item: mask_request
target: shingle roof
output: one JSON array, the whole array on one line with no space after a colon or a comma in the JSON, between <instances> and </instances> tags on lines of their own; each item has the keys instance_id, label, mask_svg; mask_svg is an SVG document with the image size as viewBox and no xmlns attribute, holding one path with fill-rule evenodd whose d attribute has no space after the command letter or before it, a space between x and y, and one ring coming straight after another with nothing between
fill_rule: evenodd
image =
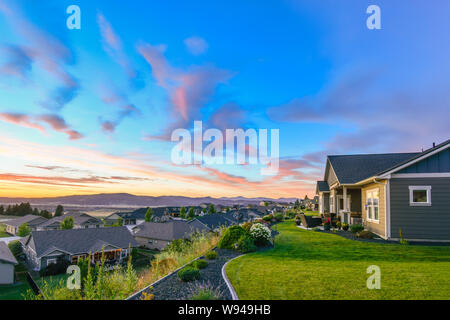
<instances>
[{"instance_id":1,"label":"shingle roof","mask_svg":"<svg viewBox=\"0 0 450 320\"><path fill-rule=\"evenodd\" d=\"M15 227L17 227L25 223L27 223L29 227L30 226L34 226L39 225L47 221L47 219L43 217L35 215L27 215L22 217L4 222L4 224Z\"/></svg>"},{"instance_id":2,"label":"shingle roof","mask_svg":"<svg viewBox=\"0 0 450 320\"><path fill-rule=\"evenodd\" d=\"M54 217L45 222L38 226L44 228L51 225L55 223L61 223L67 217L71 216L74 220L74 224L76 225L80 225L90 220L94 223L103 224L101 220L95 217L93 217L85 213L77 212L73 212L71 213L67 213L61 216Z\"/></svg>"},{"instance_id":3,"label":"shingle roof","mask_svg":"<svg viewBox=\"0 0 450 320\"><path fill-rule=\"evenodd\" d=\"M450 144L450 139L447 140L435 146L420 153L418 153L414 156L402 162L398 163L391 167L387 168L379 173L380 174L390 171L411 161L426 155L432 152L445 146Z\"/></svg>"},{"instance_id":4,"label":"shingle roof","mask_svg":"<svg viewBox=\"0 0 450 320\"><path fill-rule=\"evenodd\" d=\"M136 247L139 245L125 225L121 227L94 228L82 229L60 230L38 231L33 231L25 243L32 245L38 257L42 256L46 252L53 247L60 250L73 254L88 253L101 242L121 248Z\"/></svg>"},{"instance_id":5,"label":"shingle roof","mask_svg":"<svg viewBox=\"0 0 450 320\"><path fill-rule=\"evenodd\" d=\"M215 213L213 214L207 214L203 216L197 217L197 221L198 219L199 221L213 230L222 226L226 226L226 227L231 225L236 222L226 217L226 215L230 217L230 213L224 214Z\"/></svg>"},{"instance_id":6,"label":"shingle roof","mask_svg":"<svg viewBox=\"0 0 450 320\"><path fill-rule=\"evenodd\" d=\"M163 223L149 222L145 222L139 225L134 229L136 230L135 235L136 236L154 239L170 241L183 238L189 237L189 235L195 232L209 231L209 229L203 225L192 222L181 220L174 220L167 222Z\"/></svg>"},{"instance_id":7,"label":"shingle roof","mask_svg":"<svg viewBox=\"0 0 450 320\"><path fill-rule=\"evenodd\" d=\"M17 260L15 258L9 249L7 245L4 241L0 241L0 261L7 263L16 264L18 264Z\"/></svg>"},{"instance_id":8,"label":"shingle roof","mask_svg":"<svg viewBox=\"0 0 450 320\"><path fill-rule=\"evenodd\" d=\"M325 192L330 191L329 186L327 181L317 181L317 188L319 192Z\"/></svg>"},{"instance_id":9,"label":"shingle roof","mask_svg":"<svg viewBox=\"0 0 450 320\"><path fill-rule=\"evenodd\" d=\"M410 159L420 154L421 153L391 153L389 154L375 154L353 155L334 155L328 156L328 158L340 184L353 184L378 174L401 163Z\"/></svg>"}]
</instances>

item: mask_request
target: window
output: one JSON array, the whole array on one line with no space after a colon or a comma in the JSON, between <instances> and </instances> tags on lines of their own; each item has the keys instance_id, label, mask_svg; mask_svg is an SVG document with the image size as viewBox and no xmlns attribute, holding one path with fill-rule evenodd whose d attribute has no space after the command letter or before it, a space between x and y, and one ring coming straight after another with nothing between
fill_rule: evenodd
<instances>
[{"instance_id":1,"label":"window","mask_svg":"<svg viewBox=\"0 0 450 320\"><path fill-rule=\"evenodd\" d=\"M55 258L51 259L47 259L47 266L49 266L51 264L56 264L57 263L57 259Z\"/></svg>"},{"instance_id":2,"label":"window","mask_svg":"<svg viewBox=\"0 0 450 320\"><path fill-rule=\"evenodd\" d=\"M410 206L431 206L431 186L409 186L410 195L409 198Z\"/></svg>"},{"instance_id":3,"label":"window","mask_svg":"<svg viewBox=\"0 0 450 320\"><path fill-rule=\"evenodd\" d=\"M379 220L379 190L377 189L373 189L371 190L367 190L366 193L366 206L367 220L370 221L378 222Z\"/></svg>"},{"instance_id":4,"label":"window","mask_svg":"<svg viewBox=\"0 0 450 320\"><path fill-rule=\"evenodd\" d=\"M121 257L124 258L127 256L127 249L123 249L121 252Z\"/></svg>"}]
</instances>

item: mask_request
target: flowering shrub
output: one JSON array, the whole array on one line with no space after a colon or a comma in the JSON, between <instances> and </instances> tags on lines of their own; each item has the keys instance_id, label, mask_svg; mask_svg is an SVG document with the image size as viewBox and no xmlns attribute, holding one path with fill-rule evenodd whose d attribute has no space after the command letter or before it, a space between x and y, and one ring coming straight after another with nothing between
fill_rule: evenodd
<instances>
[{"instance_id":1,"label":"flowering shrub","mask_svg":"<svg viewBox=\"0 0 450 320\"><path fill-rule=\"evenodd\" d=\"M329 217L324 223L325 227L326 225L330 226L331 225L331 221Z\"/></svg>"},{"instance_id":2,"label":"flowering shrub","mask_svg":"<svg viewBox=\"0 0 450 320\"><path fill-rule=\"evenodd\" d=\"M271 233L270 229L266 226L262 224L258 223L255 223L250 229L250 233L254 240L256 245L267 245L271 240Z\"/></svg>"}]
</instances>

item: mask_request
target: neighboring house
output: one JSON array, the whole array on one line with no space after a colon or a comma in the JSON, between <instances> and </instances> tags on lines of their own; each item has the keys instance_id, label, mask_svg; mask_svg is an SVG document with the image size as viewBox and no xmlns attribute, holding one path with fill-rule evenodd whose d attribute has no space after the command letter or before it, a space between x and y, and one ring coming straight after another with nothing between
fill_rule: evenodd
<instances>
[{"instance_id":1,"label":"neighboring house","mask_svg":"<svg viewBox=\"0 0 450 320\"><path fill-rule=\"evenodd\" d=\"M107 264L118 264L127 258L129 247L133 248L139 246L133 236L127 228L123 226L121 227L76 229L64 230L34 231L28 236L21 240L23 250L27 257L28 262L33 266L35 270L42 270L52 263L56 263L60 260L66 260L75 265L80 257L86 257L91 253L92 263L99 263L101 258L102 250L104 250Z\"/></svg>"},{"instance_id":2,"label":"neighboring house","mask_svg":"<svg viewBox=\"0 0 450 320\"><path fill-rule=\"evenodd\" d=\"M149 222L145 222L136 226L133 230L134 232L134 236L139 245L151 249L163 250L163 249L174 240L179 239L189 239L194 232L206 232L211 230L208 227L201 223L196 219L190 221L182 220L173 220L163 223Z\"/></svg>"},{"instance_id":3,"label":"neighboring house","mask_svg":"<svg viewBox=\"0 0 450 320\"><path fill-rule=\"evenodd\" d=\"M197 220L205 226L212 230L216 230L223 226L227 227L238 222L237 221L233 219L233 213L229 212L230 213L220 213L208 214L201 216L200 216L195 219Z\"/></svg>"},{"instance_id":4,"label":"neighboring house","mask_svg":"<svg viewBox=\"0 0 450 320\"><path fill-rule=\"evenodd\" d=\"M27 223L28 227L33 231L37 229L38 226L48 221L47 220L47 219L43 217L35 215L27 215L22 217L4 222L6 232L13 235L17 235L18 229L22 224Z\"/></svg>"},{"instance_id":5,"label":"neighboring house","mask_svg":"<svg viewBox=\"0 0 450 320\"><path fill-rule=\"evenodd\" d=\"M365 228L385 239L400 239L400 229L405 239L421 241L450 241L450 139L443 143L423 152L417 153L404 153L328 156L326 165L324 181L318 181L316 191L319 196L319 208L321 215L328 212L337 214L343 222L351 222L350 217L360 215Z\"/></svg>"},{"instance_id":6,"label":"neighboring house","mask_svg":"<svg viewBox=\"0 0 450 320\"><path fill-rule=\"evenodd\" d=\"M17 260L15 258L9 249L6 243L2 241L0 241L0 285L6 284L10 284L14 283L14 266L18 264Z\"/></svg>"},{"instance_id":7,"label":"neighboring house","mask_svg":"<svg viewBox=\"0 0 450 320\"><path fill-rule=\"evenodd\" d=\"M61 216L54 217L43 223L38 226L36 230L40 231L47 230L59 230L61 224L65 218L70 217L74 218L74 229L98 228L103 227L103 223L100 219L91 216L85 213L74 212L72 213L67 213Z\"/></svg>"}]
</instances>

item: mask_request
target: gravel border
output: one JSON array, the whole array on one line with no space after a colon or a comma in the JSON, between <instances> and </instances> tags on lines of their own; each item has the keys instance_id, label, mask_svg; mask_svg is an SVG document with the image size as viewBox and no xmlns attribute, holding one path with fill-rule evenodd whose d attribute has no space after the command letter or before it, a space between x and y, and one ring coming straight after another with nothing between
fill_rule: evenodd
<instances>
[{"instance_id":1,"label":"gravel border","mask_svg":"<svg viewBox=\"0 0 450 320\"><path fill-rule=\"evenodd\" d=\"M232 294L226 281L222 276L222 271L223 267L227 262L243 254L232 250L220 249L217 248L213 250L218 253L218 257L213 260L206 260L203 256L196 259L195 260L202 258L209 262L206 268L200 270L201 278L200 280L192 282L182 282L178 277L177 272L185 266L178 269L128 298L127 300L139 300L143 292L154 294L154 300L185 300L189 299L189 291L197 285L206 283L210 285L215 289L221 292L222 298L224 300L232 300L233 298ZM153 290L149 288L153 286Z\"/></svg>"}]
</instances>

